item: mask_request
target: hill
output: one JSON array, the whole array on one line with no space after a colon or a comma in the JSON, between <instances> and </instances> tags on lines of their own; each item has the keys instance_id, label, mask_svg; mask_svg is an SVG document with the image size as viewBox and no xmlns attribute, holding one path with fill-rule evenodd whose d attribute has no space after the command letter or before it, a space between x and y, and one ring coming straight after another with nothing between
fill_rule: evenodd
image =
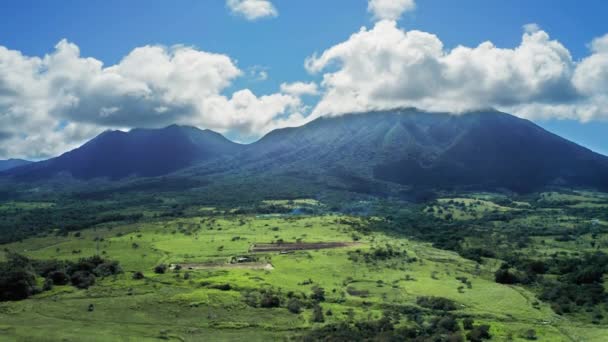
<instances>
[{"instance_id":1,"label":"hill","mask_svg":"<svg viewBox=\"0 0 608 342\"><path fill-rule=\"evenodd\" d=\"M5 160L0 160L0 171L3 171L11 169L20 166L26 165L32 163L31 161L20 159L9 159Z\"/></svg>"},{"instance_id":2,"label":"hill","mask_svg":"<svg viewBox=\"0 0 608 342\"><path fill-rule=\"evenodd\" d=\"M134 129L128 132L118 131L106 131L80 147L55 158L13 169L5 173L14 177L19 180L33 180L49 178L61 174L68 174L77 179L108 178L115 180L130 176L149 177L162 175L191 166L197 163L224 155L233 153L239 149L240 145L232 142L218 133L208 130L202 130L193 127L173 125L162 129Z\"/></svg>"},{"instance_id":3,"label":"hill","mask_svg":"<svg viewBox=\"0 0 608 342\"><path fill-rule=\"evenodd\" d=\"M492 111L456 115L444 113L425 113L413 110L401 110L347 115L318 119L301 127L276 130L244 149L232 159L238 162L238 172L254 171L318 179L336 178L356 191L375 191L383 187L399 185L407 188L464 189L506 189L518 192L528 192L551 186L591 187L608 190L608 158L551 133L529 121L508 114Z\"/></svg>"}]
</instances>

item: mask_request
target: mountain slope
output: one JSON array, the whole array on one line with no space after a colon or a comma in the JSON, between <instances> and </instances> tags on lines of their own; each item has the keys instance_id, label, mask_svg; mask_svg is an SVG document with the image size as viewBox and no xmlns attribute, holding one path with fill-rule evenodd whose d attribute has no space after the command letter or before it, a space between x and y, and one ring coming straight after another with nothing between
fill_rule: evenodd
<instances>
[{"instance_id":1,"label":"mountain slope","mask_svg":"<svg viewBox=\"0 0 608 342\"><path fill-rule=\"evenodd\" d=\"M398 194L420 189L461 190L495 190L506 189L517 192L530 192L550 186L585 187L608 190L608 158L548 132L529 121L496 111L476 112L459 115L421 112L413 109L404 109L320 118L300 127L274 130L256 142L248 145L235 144L217 133L189 127L171 126L161 130L135 129L129 132L112 131L104 133L77 149L53 159L20 167L4 172L21 180L41 179L64 173L80 179L103 178L119 179L129 176L151 177L172 173L181 178L193 177L205 181L210 180L231 192L235 184L287 189L293 186L320 189L334 189L375 194ZM292 179L291 184L284 183L282 179Z\"/></svg>"},{"instance_id":2,"label":"mountain slope","mask_svg":"<svg viewBox=\"0 0 608 342\"><path fill-rule=\"evenodd\" d=\"M6 160L0 160L0 171L3 171L8 170L17 167L25 165L32 163L31 161L19 159L10 159Z\"/></svg>"},{"instance_id":3,"label":"mountain slope","mask_svg":"<svg viewBox=\"0 0 608 342\"><path fill-rule=\"evenodd\" d=\"M163 175L188 167L200 162L236 152L242 146L230 141L218 133L208 130L200 130L196 128L172 125L163 129L134 129L128 132L116 131L106 131L82 146L55 158L10 170L6 173L20 179L38 179L51 177L60 174L68 174L79 179L106 178L115 180L130 176L149 177Z\"/></svg>"},{"instance_id":4,"label":"mountain slope","mask_svg":"<svg viewBox=\"0 0 608 342\"><path fill-rule=\"evenodd\" d=\"M300 127L276 130L254 143L245 147L242 152L220 163L224 171L228 173L286 175L323 182L336 180L350 190L361 192L377 192L390 187L453 189L507 189L519 192L527 192L553 185L608 189L608 158L591 151L544 130L531 122L503 113L492 111L454 115L443 113L425 113L414 110L396 110L318 119ZM207 165L207 172L212 173L213 166Z\"/></svg>"}]
</instances>

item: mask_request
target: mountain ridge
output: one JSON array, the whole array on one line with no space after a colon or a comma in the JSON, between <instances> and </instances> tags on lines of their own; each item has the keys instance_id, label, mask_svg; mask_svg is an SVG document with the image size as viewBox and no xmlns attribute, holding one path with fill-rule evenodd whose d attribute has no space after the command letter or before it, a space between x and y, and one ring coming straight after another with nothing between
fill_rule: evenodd
<instances>
[{"instance_id":1,"label":"mountain ridge","mask_svg":"<svg viewBox=\"0 0 608 342\"><path fill-rule=\"evenodd\" d=\"M34 162L28 160L13 158L12 158L4 160L0 160L0 172L3 171L11 169L17 167L29 164Z\"/></svg>"},{"instance_id":2,"label":"mountain ridge","mask_svg":"<svg viewBox=\"0 0 608 342\"><path fill-rule=\"evenodd\" d=\"M36 163L16 168L4 173L22 180L32 180L51 177L61 173L69 173L72 177L81 179L106 178L116 180L131 176L150 177L164 175L192 165L197 162L221 155L237 148L238 144L230 141L218 133L208 130L202 130L193 127L172 125L161 129L133 129L127 132L116 130L105 131L76 149L67 152L57 157Z\"/></svg>"},{"instance_id":3,"label":"mountain ridge","mask_svg":"<svg viewBox=\"0 0 608 342\"><path fill-rule=\"evenodd\" d=\"M248 144L236 144L217 132L186 126L173 125L160 129L133 129L128 132L106 131L78 148L50 160L21 167L2 173L20 179L40 179L64 172L81 179L106 178L116 180L131 176L152 177L175 173L183 178L191 176L220 178L227 176L254 179L261 176L287 176L305 179L358 192L374 192L381 188L506 189L518 192L526 192L553 185L608 188L608 158L547 131L530 121L497 111L482 111L460 114L420 112L414 109L400 109L318 118L302 126L273 130L255 142ZM108 164L123 163L116 173Z\"/></svg>"}]
</instances>

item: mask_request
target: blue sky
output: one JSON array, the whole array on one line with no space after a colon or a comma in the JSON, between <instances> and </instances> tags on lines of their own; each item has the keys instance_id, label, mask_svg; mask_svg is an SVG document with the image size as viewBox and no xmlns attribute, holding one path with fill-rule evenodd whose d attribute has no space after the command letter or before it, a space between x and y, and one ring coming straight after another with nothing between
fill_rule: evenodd
<instances>
[{"instance_id":1,"label":"blue sky","mask_svg":"<svg viewBox=\"0 0 608 342\"><path fill-rule=\"evenodd\" d=\"M281 82L320 82L324 74L333 70L331 66L324 67L323 72L312 73L304 67L305 60L347 40L364 25L370 30L377 20L367 9L368 0L309 0L305 1L277 0L271 1L279 15L251 21L229 10L224 0L193 1L189 0L165 1L146 0L112 1L4 1L0 2L0 45L10 50L20 51L24 56L42 56L53 53L58 42L64 38L79 47L81 57L92 57L108 66L118 63L135 48L148 45L174 46L179 45L191 46L199 50L229 56L242 72L242 76L232 78L229 86L220 88L222 93L228 95L240 89L249 89L257 96L279 92ZM397 27L403 31L418 30L436 35L443 43L445 51L460 45L474 47L487 40L502 48L516 48L522 40L522 25L534 23L567 48L575 63L590 55L590 41L608 33L604 14L608 12L608 4L604 1L562 1L534 0L492 1L470 0L455 1L417 0L415 10L404 13L398 21ZM608 123L600 117L595 117L589 122L583 123L576 119L543 118L532 118L539 125L601 153L608 154ZM251 139L259 132L254 130L243 133L229 126L223 132L234 138ZM314 107L319 98L314 96L302 96L302 106ZM259 79L259 70L268 74L265 80ZM45 155L46 151L41 151L32 157ZM81 133L77 138L87 138L86 133ZM57 149L68 147L60 144Z\"/></svg>"}]
</instances>

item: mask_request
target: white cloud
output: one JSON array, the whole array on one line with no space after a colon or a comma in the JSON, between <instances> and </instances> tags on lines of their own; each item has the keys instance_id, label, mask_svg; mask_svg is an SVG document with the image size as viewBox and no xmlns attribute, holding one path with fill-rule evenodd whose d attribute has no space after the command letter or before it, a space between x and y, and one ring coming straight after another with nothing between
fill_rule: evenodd
<instances>
[{"instance_id":1,"label":"white cloud","mask_svg":"<svg viewBox=\"0 0 608 342\"><path fill-rule=\"evenodd\" d=\"M540 31L541 29L539 25L535 23L528 23L530 24L526 24L523 26L524 32L529 33L534 33Z\"/></svg>"},{"instance_id":2,"label":"white cloud","mask_svg":"<svg viewBox=\"0 0 608 342\"><path fill-rule=\"evenodd\" d=\"M310 73L320 73L329 68L323 75L323 91L322 98L313 111L314 116L400 107L414 107L431 111L461 112L493 107L531 118L544 117L553 113L553 117L565 117L583 120L608 117L608 111L605 106L608 77L607 37L601 38L593 42L593 54L579 63L575 62L566 48L537 27L526 27L520 45L512 49L498 48L489 41L474 47L459 46L447 51L438 37L432 34L415 30L405 31L397 27L396 22L387 20L376 23L372 29L363 28L345 41L307 59L305 65Z\"/></svg>"},{"instance_id":3,"label":"white cloud","mask_svg":"<svg viewBox=\"0 0 608 342\"><path fill-rule=\"evenodd\" d=\"M278 12L274 6L270 1L266 0L226 0L226 4L232 13L242 16L247 19L251 21L267 17L274 17L278 16Z\"/></svg>"},{"instance_id":4,"label":"white cloud","mask_svg":"<svg viewBox=\"0 0 608 342\"><path fill-rule=\"evenodd\" d=\"M307 83L303 82L295 82L293 83L282 83L280 86L281 92L298 96L307 95L318 95L318 87L316 83L312 82Z\"/></svg>"},{"instance_id":5,"label":"white cloud","mask_svg":"<svg viewBox=\"0 0 608 342\"><path fill-rule=\"evenodd\" d=\"M256 65L247 69L247 73L251 81L263 81L267 80L269 76L268 72L268 68L262 66Z\"/></svg>"},{"instance_id":6,"label":"white cloud","mask_svg":"<svg viewBox=\"0 0 608 342\"><path fill-rule=\"evenodd\" d=\"M416 6L414 0L368 0L368 12L372 13L374 18L380 20L395 20L399 19L404 12L413 11Z\"/></svg>"},{"instance_id":7,"label":"white cloud","mask_svg":"<svg viewBox=\"0 0 608 342\"><path fill-rule=\"evenodd\" d=\"M108 128L160 127L175 123L193 125L223 132L233 131L241 136L256 137L275 128L302 124L319 116L401 107L415 107L431 111L461 112L492 107L528 118L568 118L586 121L608 118L608 34L592 41L588 56L574 61L568 49L537 26L525 25L520 44L513 48L500 48L488 41L474 47L459 46L447 50L437 36L422 31L400 29L394 21L382 20L369 29L363 27L345 41L307 59L304 65L309 72L323 75L320 84L299 82L281 84L279 93L258 95L247 89L232 90L234 81L240 77L262 79L266 77L266 69L255 66L241 70L233 59L226 55L202 51L186 46L145 46L134 49L115 65L105 66L99 59L81 57L78 46L65 40L60 41L53 52L41 57L34 57L0 46L0 158L11 157L41 158L58 154L72 148ZM320 95L320 100L310 112L300 99L306 95Z\"/></svg>"},{"instance_id":8,"label":"white cloud","mask_svg":"<svg viewBox=\"0 0 608 342\"><path fill-rule=\"evenodd\" d=\"M0 46L0 132L0 157L47 157L72 148L107 128L160 127L174 123L194 125L221 131L233 130L248 135L261 135L280 122L301 117L302 105L297 94L280 93L257 96L246 88L227 95L223 94L234 80L244 74L229 56L207 52L184 46L165 47L161 46L145 46L134 49L117 64L105 67L100 60L80 56L79 47L62 39L51 54L41 57L29 57Z\"/></svg>"}]
</instances>

